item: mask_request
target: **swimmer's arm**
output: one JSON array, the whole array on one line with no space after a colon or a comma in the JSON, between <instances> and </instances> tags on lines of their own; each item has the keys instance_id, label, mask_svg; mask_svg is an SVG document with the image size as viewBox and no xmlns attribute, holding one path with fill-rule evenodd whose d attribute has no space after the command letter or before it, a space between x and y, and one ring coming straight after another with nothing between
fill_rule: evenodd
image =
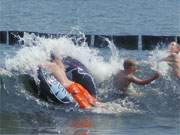
<instances>
[{"instance_id":1,"label":"swimmer's arm","mask_svg":"<svg viewBox=\"0 0 180 135\"><path fill-rule=\"evenodd\" d=\"M165 62L169 62L174 60L176 56L176 54L172 53L174 54L171 54L168 56L158 61L160 62L165 61Z\"/></svg>"},{"instance_id":2,"label":"swimmer's arm","mask_svg":"<svg viewBox=\"0 0 180 135\"><path fill-rule=\"evenodd\" d=\"M162 61L166 62L170 61L170 56L166 57L162 59L158 60L158 62L164 62Z\"/></svg>"},{"instance_id":3,"label":"swimmer's arm","mask_svg":"<svg viewBox=\"0 0 180 135\"><path fill-rule=\"evenodd\" d=\"M129 77L128 81L129 79L129 81L139 85L145 85L150 83L159 77L159 73L157 72L156 74L149 78L144 80L138 78L134 76Z\"/></svg>"}]
</instances>

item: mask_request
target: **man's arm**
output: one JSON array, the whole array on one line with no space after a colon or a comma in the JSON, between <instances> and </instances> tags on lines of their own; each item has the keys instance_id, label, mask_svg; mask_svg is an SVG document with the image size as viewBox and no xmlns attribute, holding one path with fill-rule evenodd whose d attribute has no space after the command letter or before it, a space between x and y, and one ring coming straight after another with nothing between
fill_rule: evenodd
<instances>
[{"instance_id":1,"label":"man's arm","mask_svg":"<svg viewBox=\"0 0 180 135\"><path fill-rule=\"evenodd\" d=\"M138 78L134 76L129 77L128 81L129 79L129 81L134 83L137 84L141 85L145 85L150 83L159 77L159 73L157 72L156 71L155 75L154 75L151 77L147 79L143 80Z\"/></svg>"},{"instance_id":2,"label":"man's arm","mask_svg":"<svg viewBox=\"0 0 180 135\"><path fill-rule=\"evenodd\" d=\"M168 56L160 60L161 63L161 61L170 62L174 60L177 54L173 53Z\"/></svg>"}]
</instances>

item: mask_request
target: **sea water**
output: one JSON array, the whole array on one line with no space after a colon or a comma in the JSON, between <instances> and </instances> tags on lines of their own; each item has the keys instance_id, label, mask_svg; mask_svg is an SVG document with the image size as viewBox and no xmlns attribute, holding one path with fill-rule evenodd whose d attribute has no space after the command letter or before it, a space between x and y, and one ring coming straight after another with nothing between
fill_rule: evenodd
<instances>
[{"instance_id":1,"label":"sea water","mask_svg":"<svg viewBox=\"0 0 180 135\"><path fill-rule=\"evenodd\" d=\"M1 75L1 125L1 133L42 134L93 134L97 135L112 134L146 134L150 132L153 134L179 134L180 93L178 80L174 79L168 71L168 65L158 64L157 54L159 59L167 55L165 49L161 50L158 49L151 52L149 51L135 51L119 50L114 47L112 42L108 45L112 47L104 49L90 48L84 43L75 45L71 38L61 37L57 39L37 37L26 33L24 37L20 39L20 44L15 46L1 45L1 50L3 50L1 57L2 61L1 64L10 74L5 73ZM159 79L148 85L144 86L132 85L129 91L133 91L130 97L123 99L120 98L106 102L106 109L97 107L90 112L81 110L72 110L72 108L68 108L43 101L33 92L33 88L31 85L27 85L21 75L24 74L30 74L36 81L37 79L36 69L38 65L48 61L51 52L53 52L60 57L65 56L70 56L76 58L87 67L95 79L98 93L98 100L102 101L106 101L109 97L115 91L112 86L112 79L118 70L122 69L123 60L132 57L139 62L138 72L135 74L141 78L145 78L149 75L153 74L154 70L160 69L164 69L162 75ZM116 56L111 54L115 51ZM157 66L152 66L156 64Z\"/></svg>"},{"instance_id":2,"label":"sea water","mask_svg":"<svg viewBox=\"0 0 180 135\"><path fill-rule=\"evenodd\" d=\"M36 32L57 33L68 33L74 27L78 28L88 34L102 34L117 35L121 34L132 35L180 35L180 27L179 18L180 11L178 10L180 6L180 0L139 0L141 1L133 0L111 0L113 1L105 0L55 0L51 1L45 0L37 0L39 1L31 0L26 1L18 0L0 0L0 30L11 31L32 31Z\"/></svg>"}]
</instances>

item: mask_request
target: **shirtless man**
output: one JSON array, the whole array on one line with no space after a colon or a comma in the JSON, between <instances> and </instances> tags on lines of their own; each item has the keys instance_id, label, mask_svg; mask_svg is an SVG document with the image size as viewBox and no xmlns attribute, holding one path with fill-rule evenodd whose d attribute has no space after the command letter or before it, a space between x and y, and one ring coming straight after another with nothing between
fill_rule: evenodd
<instances>
[{"instance_id":1,"label":"shirtless man","mask_svg":"<svg viewBox=\"0 0 180 135\"><path fill-rule=\"evenodd\" d=\"M166 61L172 68L173 72L175 75L176 76L180 79L180 58L179 54L180 50L180 45L176 42L171 42L169 45L169 47L170 55L163 59L162 60L162 61Z\"/></svg>"},{"instance_id":2,"label":"shirtless man","mask_svg":"<svg viewBox=\"0 0 180 135\"><path fill-rule=\"evenodd\" d=\"M79 84L71 81L71 80L68 79L66 75L64 66L60 59L52 55L51 57L52 61L45 64L39 66L42 68L45 68L52 73L52 74L67 90L73 97L78 104L79 104L80 108L85 109L89 109L93 106L100 106L103 104L99 102L98 102L95 97L91 96L85 88Z\"/></svg>"},{"instance_id":3,"label":"shirtless man","mask_svg":"<svg viewBox=\"0 0 180 135\"><path fill-rule=\"evenodd\" d=\"M124 70L120 70L114 79L114 84L117 89L120 90L120 96L124 97L128 95L127 91L128 89L128 85L129 87L130 83L134 83L136 84L143 85L148 84L159 77L159 72L156 72L154 75L147 79L143 80L138 78L133 75L136 71L136 65L135 61L131 60L132 59L127 59L126 61L125 59L123 66L124 66Z\"/></svg>"}]
</instances>

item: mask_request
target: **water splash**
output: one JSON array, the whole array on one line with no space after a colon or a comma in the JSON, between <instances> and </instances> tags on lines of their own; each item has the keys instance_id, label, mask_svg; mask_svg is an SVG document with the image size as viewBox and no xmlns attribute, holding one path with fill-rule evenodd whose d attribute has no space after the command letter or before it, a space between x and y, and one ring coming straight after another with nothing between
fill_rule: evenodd
<instances>
[{"instance_id":1,"label":"water splash","mask_svg":"<svg viewBox=\"0 0 180 135\"><path fill-rule=\"evenodd\" d=\"M23 38L20 39L20 42L23 42L22 48L19 49L14 57L7 58L5 62L6 68L10 71L18 71L16 72L22 73L35 74L38 65L47 62L49 59L50 53L53 51L58 56L70 56L76 59L77 59L85 65L92 73L98 81L102 81L112 75L119 68L118 65L120 65L117 60L114 60L114 55L112 59L110 56L110 61L107 63L102 56L99 55L99 50L93 48L89 48L85 42L85 40L81 40L85 37L84 36L80 37L77 38L77 42L73 42L72 37L63 36L59 38L54 39L35 36L34 34L29 34L25 33ZM81 35L83 35L82 32Z\"/></svg>"},{"instance_id":2,"label":"water splash","mask_svg":"<svg viewBox=\"0 0 180 135\"><path fill-rule=\"evenodd\" d=\"M97 84L103 83L105 85L99 89L99 94L105 95L105 91L112 91L111 80L111 76L117 72L118 70L122 68L123 58L117 54L120 52L115 48L113 42L107 39L112 55L108 55L108 60L101 55L100 50L88 47L85 42L83 34L79 37L70 37L67 35L57 38L47 38L25 33L23 38L20 38L21 47L16 50L15 54L9 56L5 58L5 66L8 71L15 71L19 74L25 73L26 74L30 74L36 76L37 65L48 62L51 51L53 51L59 56L70 56L77 59L85 65L90 71L93 75L97 81ZM151 65L152 69L155 70L159 69L163 74L164 72L163 78L161 78L154 83L143 87L137 86L133 87L136 88L146 96L142 96L140 103L144 103L151 112L157 112L157 110L162 113L169 112L168 109L176 110L179 106L178 101L180 100L179 87L177 81L169 76L168 65L164 66L159 60L167 56L167 51L162 49L156 49L150 53L145 51L145 59L141 51L141 59L143 56L142 65L142 72L137 74L139 75L150 74L149 63L153 64ZM107 107L110 110L104 110L101 108L96 108L94 111L98 113L117 113L125 111L133 112L138 110L136 105L132 102L127 100L127 104L123 104L124 100L120 100L122 103L114 103L116 102L107 103ZM120 50L122 55L124 53L126 54L122 57L127 57L128 53L134 56L140 56L139 52L131 52L123 50L124 51ZM161 102L165 104L157 104L157 102ZM17 89L21 89L20 85ZM174 106L168 105L170 104L174 104ZM149 56L147 60L146 56ZM167 109L162 109L165 107ZM77 42L73 42L77 40ZM26 96L29 94L25 94Z\"/></svg>"},{"instance_id":3,"label":"water splash","mask_svg":"<svg viewBox=\"0 0 180 135\"><path fill-rule=\"evenodd\" d=\"M109 38L104 37L104 39L108 44L109 49L110 48L112 55L111 59L117 60L118 58L118 51L113 41L110 41Z\"/></svg>"},{"instance_id":4,"label":"water splash","mask_svg":"<svg viewBox=\"0 0 180 135\"><path fill-rule=\"evenodd\" d=\"M110 56L108 61L104 60L104 56L100 56L100 50L92 48L89 48L85 42L86 41L82 38L85 38L81 32L78 37L74 37L66 35L58 38L50 38L40 37L33 34L24 33L24 37L19 40L21 47L17 50L15 55L11 57L6 58L5 62L5 66L8 71L16 71L16 73L21 74L29 74L35 78L36 81L37 77L36 72L39 64L46 63L50 58L50 53L53 51L56 55L60 57L65 56L70 56L76 59L77 59L85 65L90 71L94 76L98 83L102 82L106 80L114 74L115 74L120 67L122 61L118 60L119 58L117 50L115 46L112 42L107 39L105 40L109 43L109 47L111 51L112 55ZM110 108L106 111L101 108L97 108L94 110L95 112L118 113L123 111L132 111L133 107L131 106L130 108L112 103L108 103L107 108ZM23 95L26 95L26 98L29 98L33 100L34 99L30 97L32 96L27 96L29 94L24 94L26 93L23 88ZM72 33L68 34L71 35ZM36 103L39 103L39 99L38 102Z\"/></svg>"},{"instance_id":5,"label":"water splash","mask_svg":"<svg viewBox=\"0 0 180 135\"><path fill-rule=\"evenodd\" d=\"M148 60L151 65L151 67L153 70L157 70L158 71L164 76L168 75L169 67L167 63L161 60L164 58L168 56L168 52L166 48L160 49L159 49L158 45L155 50L151 51L149 58L149 60Z\"/></svg>"},{"instance_id":6,"label":"water splash","mask_svg":"<svg viewBox=\"0 0 180 135\"><path fill-rule=\"evenodd\" d=\"M93 107L91 111L94 113L105 114L119 114L124 112L125 113L144 113L140 110L138 110L134 104L134 103L131 102L127 100L121 100L121 103L110 102L106 103L105 104L103 107Z\"/></svg>"}]
</instances>

